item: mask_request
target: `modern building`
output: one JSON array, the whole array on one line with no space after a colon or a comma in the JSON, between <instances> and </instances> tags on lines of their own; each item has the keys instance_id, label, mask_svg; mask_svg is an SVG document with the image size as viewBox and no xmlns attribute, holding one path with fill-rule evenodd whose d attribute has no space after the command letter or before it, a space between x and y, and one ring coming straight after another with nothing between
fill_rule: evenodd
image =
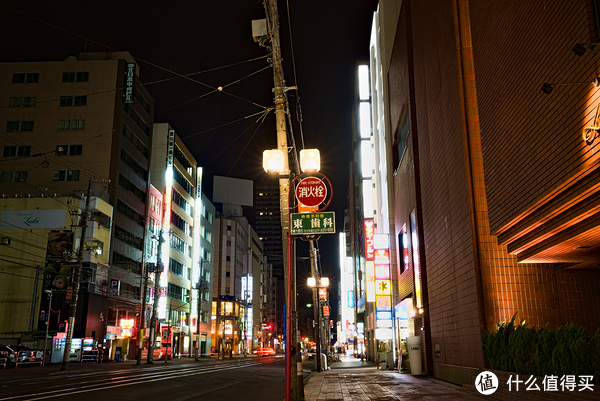
<instances>
[{"instance_id":1,"label":"modern building","mask_svg":"<svg viewBox=\"0 0 600 401\"><path fill-rule=\"evenodd\" d=\"M208 314L210 310L212 268L213 236L214 207L201 192L202 169L198 167L196 161L169 123L155 123L151 154L151 166L152 184L162 195L162 204L151 196L150 209L162 211L162 221L150 221L149 228L154 236L161 238L160 259L164 268L160 275L159 282L160 294L157 308L160 325L156 332L162 344L171 344L171 349L164 349L165 354L172 352L173 356L188 355L194 351L197 331L200 327L200 352L206 353L210 346L210 339L208 335Z\"/></svg>"},{"instance_id":2,"label":"modern building","mask_svg":"<svg viewBox=\"0 0 600 401\"><path fill-rule=\"evenodd\" d=\"M259 345L258 338L262 336L264 282L264 244L244 215L245 207L253 207L253 181L218 176L214 176L213 185L213 201L218 204L222 211L215 225L216 238L215 243L213 298L213 352L223 355L254 352Z\"/></svg>"},{"instance_id":3,"label":"modern building","mask_svg":"<svg viewBox=\"0 0 600 401\"><path fill-rule=\"evenodd\" d=\"M132 56L126 52L82 53L62 61L7 63L0 63L0 125L2 129L3 147L0 192L16 196L39 196L65 197L86 192L90 180L94 180L91 190L92 196L104 198L114 208L108 258L110 287L106 307L102 314L109 333L106 337L97 330L94 334L97 340L122 337L121 320L128 322L135 318L135 307L142 297L145 230L149 185L149 151L152 135L153 99L138 78L139 71ZM75 336L84 336L84 316L78 316L74 324ZM91 276L99 274L93 267L87 274ZM128 349L126 340L120 347Z\"/></svg>"},{"instance_id":4,"label":"modern building","mask_svg":"<svg viewBox=\"0 0 600 401\"><path fill-rule=\"evenodd\" d=\"M556 2L539 12L537 4L512 1L501 6L484 2L419 2L382 0L374 17L371 45L371 59L367 69L359 69L358 75L366 74L369 92L366 98L358 95L358 132L364 147L359 160L363 164L361 180L373 182L363 186L362 207L355 217L364 219L365 263L355 254L354 266L366 272L365 342L368 353L388 340L377 335L379 303L369 301L368 253L373 250L377 259L377 234L387 234L392 284L393 342L413 337L420 341L422 372L459 384L472 383L472 376L487 367L481 343L481 329L491 331L514 315L532 325L554 327L572 322L593 332L600 326L598 288L600 277L597 260L599 248L596 174L599 157L595 145L599 124L597 120L600 94L593 83L598 74L598 50L589 44L598 42L597 3L584 1ZM362 102L370 103L361 113ZM373 238L366 230L372 226Z\"/></svg>"}]
</instances>

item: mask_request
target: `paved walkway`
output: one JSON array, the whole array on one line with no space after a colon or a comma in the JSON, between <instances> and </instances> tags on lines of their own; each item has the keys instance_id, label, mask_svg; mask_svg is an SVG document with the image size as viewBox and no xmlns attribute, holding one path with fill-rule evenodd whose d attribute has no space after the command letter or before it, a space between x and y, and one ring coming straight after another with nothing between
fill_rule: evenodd
<instances>
[{"instance_id":1,"label":"paved walkway","mask_svg":"<svg viewBox=\"0 0 600 401\"><path fill-rule=\"evenodd\" d=\"M413 376L409 374L395 371L378 370L375 364L350 357L343 356L340 362L332 363L331 370L319 373L313 372L304 388L305 401L332 401L336 400L369 401L397 400L424 401L434 400L439 401L459 400L464 401L479 401L487 399L483 396L475 395L465 392L461 387L431 378Z\"/></svg>"}]
</instances>

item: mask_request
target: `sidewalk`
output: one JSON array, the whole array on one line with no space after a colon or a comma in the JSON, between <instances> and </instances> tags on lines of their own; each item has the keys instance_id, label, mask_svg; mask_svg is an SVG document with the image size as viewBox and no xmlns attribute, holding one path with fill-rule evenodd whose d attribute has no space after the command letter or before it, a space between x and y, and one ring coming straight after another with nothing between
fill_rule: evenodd
<instances>
[{"instance_id":1,"label":"sidewalk","mask_svg":"<svg viewBox=\"0 0 600 401\"><path fill-rule=\"evenodd\" d=\"M374 363L365 361L351 357L342 357L342 361L333 363L330 370L319 373L313 372L304 388L305 401L325 400L329 401L340 400L365 401L384 400L411 400L424 401L433 399L448 401L452 400L471 401L484 400L485 397L468 393L458 386L431 378L421 377L389 370L378 370Z\"/></svg>"}]
</instances>

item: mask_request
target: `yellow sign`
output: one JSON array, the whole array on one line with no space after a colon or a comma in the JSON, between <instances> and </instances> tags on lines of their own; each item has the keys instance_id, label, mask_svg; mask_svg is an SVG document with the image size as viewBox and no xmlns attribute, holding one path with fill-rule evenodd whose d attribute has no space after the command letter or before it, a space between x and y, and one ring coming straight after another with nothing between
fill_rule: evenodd
<instances>
[{"instance_id":1,"label":"yellow sign","mask_svg":"<svg viewBox=\"0 0 600 401\"><path fill-rule=\"evenodd\" d=\"M378 297L379 296L391 295L391 280L375 280L375 293Z\"/></svg>"}]
</instances>

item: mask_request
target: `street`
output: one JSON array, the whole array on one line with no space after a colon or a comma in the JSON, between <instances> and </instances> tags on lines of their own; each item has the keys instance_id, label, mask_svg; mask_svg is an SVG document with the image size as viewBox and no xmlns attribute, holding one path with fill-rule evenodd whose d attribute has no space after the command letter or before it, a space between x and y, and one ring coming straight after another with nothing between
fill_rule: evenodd
<instances>
[{"instance_id":1,"label":"street","mask_svg":"<svg viewBox=\"0 0 600 401\"><path fill-rule=\"evenodd\" d=\"M143 367L123 369L116 365L114 369L88 369L66 375L54 374L28 378L26 368L23 369L23 378L14 378L0 381L0 401L11 400L41 400L59 398L63 400L83 400L89 401L100 400L194 400L209 397L214 400L282 400L285 396L285 378L283 358L254 358L225 363L217 361L201 363L141 365Z\"/></svg>"}]
</instances>

